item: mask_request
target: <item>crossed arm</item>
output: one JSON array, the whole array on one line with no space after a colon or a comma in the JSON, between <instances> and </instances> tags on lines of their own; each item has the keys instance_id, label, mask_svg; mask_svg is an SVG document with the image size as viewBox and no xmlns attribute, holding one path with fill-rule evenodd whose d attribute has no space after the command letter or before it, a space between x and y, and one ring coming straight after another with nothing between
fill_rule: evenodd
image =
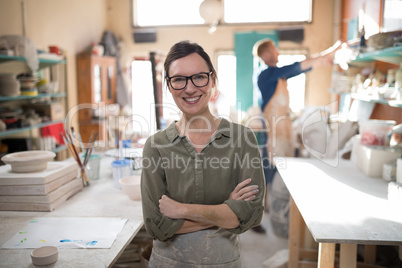
<instances>
[{"instance_id":1,"label":"crossed arm","mask_svg":"<svg viewBox=\"0 0 402 268\"><path fill-rule=\"evenodd\" d=\"M176 233L180 234L192 232L201 230L216 226L227 229L235 228L239 226L239 220L236 214L226 204L212 205L188 204L181 203L174 200L165 195L163 195L159 201L159 207L160 211L163 215L173 219L186 219L183 225ZM252 185L247 186L251 181L251 179L247 179L237 185L229 197L229 199L249 201L254 199L255 195L258 191L258 186Z\"/></svg>"}]
</instances>

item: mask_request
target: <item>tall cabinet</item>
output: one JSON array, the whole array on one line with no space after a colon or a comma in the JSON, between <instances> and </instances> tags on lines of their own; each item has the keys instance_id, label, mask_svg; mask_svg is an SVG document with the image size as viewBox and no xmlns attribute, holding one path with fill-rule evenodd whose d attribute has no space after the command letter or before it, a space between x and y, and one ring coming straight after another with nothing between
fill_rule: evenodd
<instances>
[{"instance_id":1,"label":"tall cabinet","mask_svg":"<svg viewBox=\"0 0 402 268\"><path fill-rule=\"evenodd\" d=\"M98 132L98 140L106 141L107 137L107 131L106 127L108 113L116 112L112 109L119 109L112 104L116 103L116 61L115 57L103 56L104 57L84 54L77 57L77 70L78 98L79 110L78 114L80 131L81 136L84 142L89 140L92 131Z\"/></svg>"}]
</instances>

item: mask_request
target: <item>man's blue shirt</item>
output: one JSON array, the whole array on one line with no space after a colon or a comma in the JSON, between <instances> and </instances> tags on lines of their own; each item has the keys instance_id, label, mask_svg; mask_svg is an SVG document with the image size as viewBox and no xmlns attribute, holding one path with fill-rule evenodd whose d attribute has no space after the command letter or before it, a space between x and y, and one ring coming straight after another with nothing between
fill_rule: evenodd
<instances>
[{"instance_id":1,"label":"man's blue shirt","mask_svg":"<svg viewBox=\"0 0 402 268\"><path fill-rule=\"evenodd\" d=\"M302 71L300 62L295 62L295 63L281 67L268 67L262 71L258 76L257 83L259 88L261 92L262 98L261 110L264 111L265 107L273 95L274 95L278 80L279 79L287 79L308 71L312 69L310 68Z\"/></svg>"}]
</instances>

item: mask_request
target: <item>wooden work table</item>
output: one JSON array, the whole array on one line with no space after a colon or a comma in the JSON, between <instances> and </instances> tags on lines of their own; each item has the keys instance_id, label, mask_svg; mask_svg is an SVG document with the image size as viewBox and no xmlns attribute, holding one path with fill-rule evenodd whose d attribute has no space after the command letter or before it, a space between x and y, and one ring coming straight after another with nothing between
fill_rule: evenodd
<instances>
[{"instance_id":1,"label":"wooden work table","mask_svg":"<svg viewBox=\"0 0 402 268\"><path fill-rule=\"evenodd\" d=\"M73 268L80 267L111 267L121 254L125 248L133 239L143 225L142 210L141 202L130 200L121 190L114 188L112 178L111 163L114 158L103 157L101 163L101 176L99 180L91 182L90 186L85 188L58 207L52 212L26 212L0 211L0 244L3 244L26 225L34 218L41 217L115 217L128 219L122 230L117 236L115 241L110 249L76 249L60 248L58 261L48 267L69 267ZM30 255L31 249L0 249L0 267L37 267L32 264Z\"/></svg>"},{"instance_id":2,"label":"wooden work table","mask_svg":"<svg viewBox=\"0 0 402 268\"><path fill-rule=\"evenodd\" d=\"M302 222L304 221L315 241L319 243L318 262L318 267L334 267L335 253L335 245L340 243L340 267L356 267L357 245L402 245L402 207L388 201L387 196L388 183L380 178L372 178L365 176L351 161L341 160L336 164L328 164L321 160L316 159L288 158L275 158L278 170L291 195L289 238L289 268L299 267L299 258L301 254L301 243L300 239Z\"/></svg>"}]
</instances>

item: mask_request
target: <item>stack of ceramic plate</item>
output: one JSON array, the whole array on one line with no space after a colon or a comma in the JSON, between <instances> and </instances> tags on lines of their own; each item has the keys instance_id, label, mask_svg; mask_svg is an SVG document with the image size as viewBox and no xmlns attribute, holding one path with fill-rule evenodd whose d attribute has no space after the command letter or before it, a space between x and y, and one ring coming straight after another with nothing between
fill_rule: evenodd
<instances>
[{"instance_id":1,"label":"stack of ceramic plate","mask_svg":"<svg viewBox=\"0 0 402 268\"><path fill-rule=\"evenodd\" d=\"M31 76L19 76L18 79L21 85L21 95L36 96L38 93L37 87L36 86L38 79L37 77Z\"/></svg>"},{"instance_id":2,"label":"stack of ceramic plate","mask_svg":"<svg viewBox=\"0 0 402 268\"><path fill-rule=\"evenodd\" d=\"M16 96L20 95L20 84L18 80L16 79L16 75L12 74L0 74L0 95L3 96Z\"/></svg>"}]
</instances>

